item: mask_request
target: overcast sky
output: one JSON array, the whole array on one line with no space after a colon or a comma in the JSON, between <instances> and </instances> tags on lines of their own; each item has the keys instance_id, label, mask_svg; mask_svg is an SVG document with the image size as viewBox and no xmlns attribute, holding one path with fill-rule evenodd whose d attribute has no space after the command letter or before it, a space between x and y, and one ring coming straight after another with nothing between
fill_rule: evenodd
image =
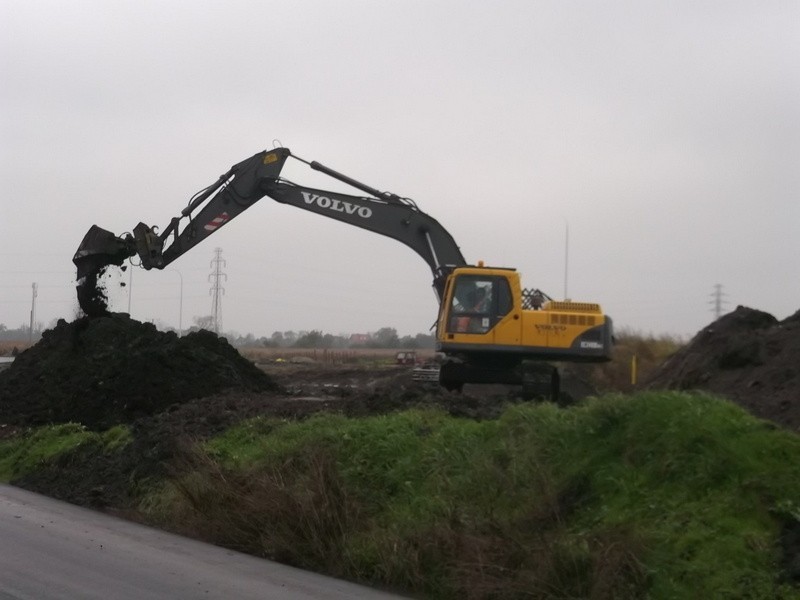
<instances>
[{"instance_id":1,"label":"overcast sky","mask_svg":"<svg viewBox=\"0 0 800 600\"><path fill-rule=\"evenodd\" d=\"M0 322L13 328L29 321L33 282L38 284L37 322L76 316L72 255L92 223L121 234L141 222L162 227L185 206L190 196L240 161L278 141L303 158L317 161L374 187L412 198L451 232L468 261L518 268L525 284L557 297L599 302L617 325L645 333L691 336L713 320L712 292L721 283L726 310L741 304L785 318L800 308L800 2L760 0L629 2L373 0L68 1L0 0L0 184ZM224 260L223 329L260 336L290 329L350 333L395 326L401 335L428 331L438 309L427 264L398 242L266 198L163 271L133 270L132 287L113 286L113 309L175 327L211 313L211 261L218 246ZM342 189L306 168L289 171L292 181L327 189Z\"/></svg>"}]
</instances>

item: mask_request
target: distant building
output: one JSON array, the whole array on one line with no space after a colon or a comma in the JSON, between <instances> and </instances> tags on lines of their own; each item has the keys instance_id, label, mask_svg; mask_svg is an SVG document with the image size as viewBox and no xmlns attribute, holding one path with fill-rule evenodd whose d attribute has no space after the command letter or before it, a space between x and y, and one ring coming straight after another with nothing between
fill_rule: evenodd
<instances>
[{"instance_id":1,"label":"distant building","mask_svg":"<svg viewBox=\"0 0 800 600\"><path fill-rule=\"evenodd\" d=\"M367 343L371 340L371 336L368 334L351 334L349 340L349 344L352 346L363 345Z\"/></svg>"}]
</instances>

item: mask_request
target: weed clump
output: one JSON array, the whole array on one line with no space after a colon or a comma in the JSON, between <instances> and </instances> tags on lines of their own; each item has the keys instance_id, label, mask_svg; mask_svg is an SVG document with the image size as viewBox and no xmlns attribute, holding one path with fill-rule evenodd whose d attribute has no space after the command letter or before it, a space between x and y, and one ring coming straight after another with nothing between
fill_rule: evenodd
<instances>
[{"instance_id":1,"label":"weed clump","mask_svg":"<svg viewBox=\"0 0 800 600\"><path fill-rule=\"evenodd\" d=\"M87 445L95 445L103 452L117 452L124 448L132 439L130 430L123 426L117 426L103 433L95 433L87 430L83 425L75 423L65 423L56 425L44 426L0 440L0 481L6 482L34 473L45 464L62 456L67 456L81 447Z\"/></svg>"}]
</instances>

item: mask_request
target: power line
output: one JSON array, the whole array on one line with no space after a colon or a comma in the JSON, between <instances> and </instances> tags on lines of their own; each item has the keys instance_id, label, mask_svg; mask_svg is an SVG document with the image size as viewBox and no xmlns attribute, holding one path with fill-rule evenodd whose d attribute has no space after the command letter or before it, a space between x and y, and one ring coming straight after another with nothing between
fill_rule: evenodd
<instances>
[{"instance_id":1,"label":"power line","mask_svg":"<svg viewBox=\"0 0 800 600\"><path fill-rule=\"evenodd\" d=\"M32 299L30 315L30 338L29 340L30 344L33 344L33 336L35 320L36 312L36 300L38 293L37 288L37 284L35 281L32 285Z\"/></svg>"},{"instance_id":2,"label":"power line","mask_svg":"<svg viewBox=\"0 0 800 600\"><path fill-rule=\"evenodd\" d=\"M223 279L227 281L227 275L222 272L222 267L226 265L226 261L221 258L222 253L222 249L218 247L214 249L215 255L210 264L214 270L209 276L209 281L213 282L210 292L212 296L212 321L214 332L219 335L222 325L222 300L225 290L221 283Z\"/></svg>"},{"instance_id":3,"label":"power line","mask_svg":"<svg viewBox=\"0 0 800 600\"><path fill-rule=\"evenodd\" d=\"M727 303L724 299L725 293L721 291L723 287L722 284L714 284L714 291L711 295L712 299L708 303L713 305L712 310L715 316L715 320L720 318L722 314L723 310L723 305Z\"/></svg>"}]
</instances>

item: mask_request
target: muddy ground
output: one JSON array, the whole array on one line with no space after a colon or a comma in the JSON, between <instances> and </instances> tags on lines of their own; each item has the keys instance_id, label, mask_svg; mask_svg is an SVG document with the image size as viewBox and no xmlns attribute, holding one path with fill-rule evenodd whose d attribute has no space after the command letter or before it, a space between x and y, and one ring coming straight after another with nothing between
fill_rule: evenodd
<instances>
[{"instance_id":1,"label":"muddy ground","mask_svg":"<svg viewBox=\"0 0 800 600\"><path fill-rule=\"evenodd\" d=\"M466 386L462 395L414 382L409 366L365 367L280 363L253 365L222 339L207 331L179 337L115 313L68 323L62 321L0 375L0 436L45 423L78 422L98 432L120 423L131 427L135 440L121 453L105 456L89 448L15 484L75 503L103 507L125 507L136 485L164 474L172 459L194 440L205 439L242 420L259 415L301 419L319 411L334 411L353 416L381 414L414 406L438 407L458 416L481 419L495 418L507 403L521 401L513 387ZM757 415L794 431L800 430L800 312L782 322L763 312L741 307L700 331L690 343L662 366L647 387L671 389L706 389L726 396Z\"/></svg>"}]
</instances>

